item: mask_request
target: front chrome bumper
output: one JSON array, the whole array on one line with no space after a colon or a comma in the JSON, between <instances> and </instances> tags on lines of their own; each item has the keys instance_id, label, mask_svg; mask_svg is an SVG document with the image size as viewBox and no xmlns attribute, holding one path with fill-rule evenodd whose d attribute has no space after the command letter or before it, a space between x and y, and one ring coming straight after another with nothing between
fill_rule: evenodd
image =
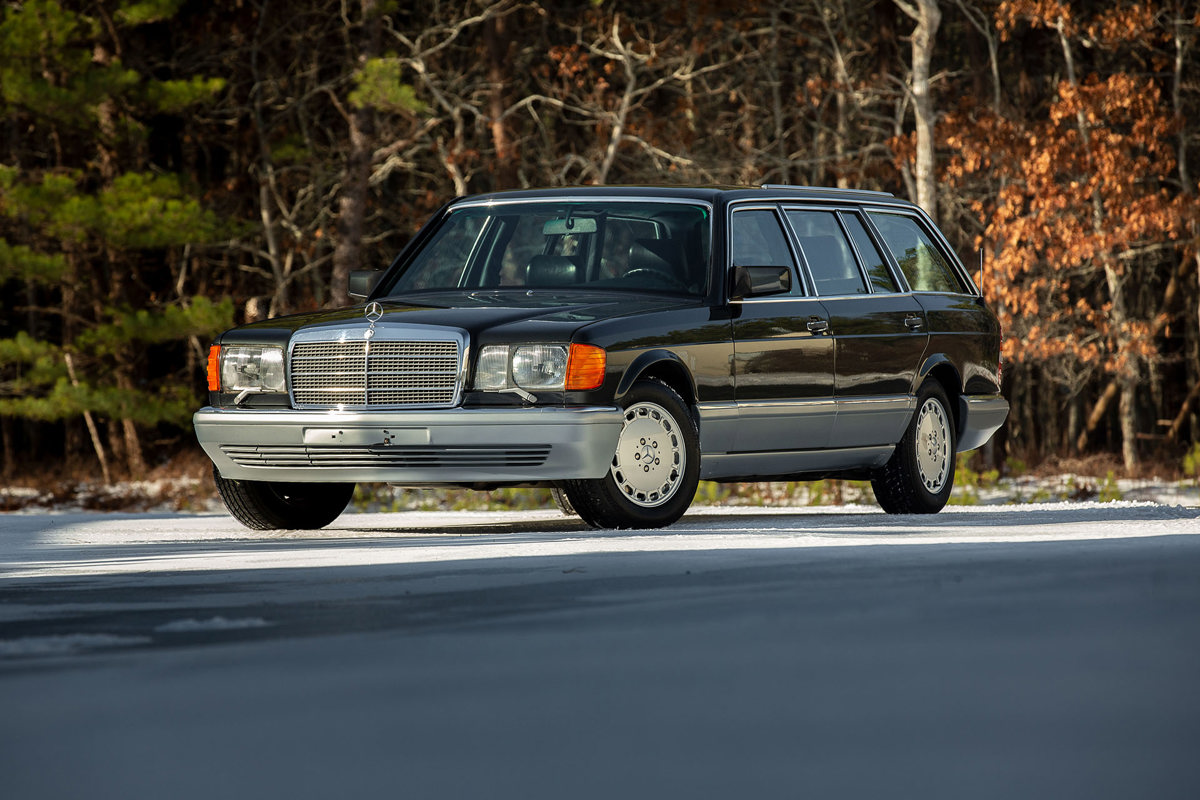
<instances>
[{"instance_id":1,"label":"front chrome bumper","mask_svg":"<svg viewBox=\"0 0 1200 800\"><path fill-rule=\"evenodd\" d=\"M603 477L609 469L624 419L617 407L489 409L448 409L428 411L369 411L365 412L227 409L205 407L193 417L198 441L226 479L291 482L383 482L413 485L448 483L516 483Z\"/></svg>"},{"instance_id":2,"label":"front chrome bumper","mask_svg":"<svg viewBox=\"0 0 1200 800\"><path fill-rule=\"evenodd\" d=\"M960 420L957 450L962 453L983 446L1004 423L1009 413L1009 403L1002 396L996 395L960 396Z\"/></svg>"}]
</instances>

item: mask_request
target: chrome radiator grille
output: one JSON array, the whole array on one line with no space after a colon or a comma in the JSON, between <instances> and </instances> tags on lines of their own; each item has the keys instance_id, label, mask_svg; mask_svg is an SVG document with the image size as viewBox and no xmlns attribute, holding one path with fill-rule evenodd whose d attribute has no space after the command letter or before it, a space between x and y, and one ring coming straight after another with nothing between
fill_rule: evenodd
<instances>
[{"instance_id":1,"label":"chrome radiator grille","mask_svg":"<svg viewBox=\"0 0 1200 800\"><path fill-rule=\"evenodd\" d=\"M355 341L297 341L291 351L290 372L293 401L298 406L310 407L425 406L452 406L457 401L461 356L458 341L395 341L367 339Z\"/></svg>"}]
</instances>

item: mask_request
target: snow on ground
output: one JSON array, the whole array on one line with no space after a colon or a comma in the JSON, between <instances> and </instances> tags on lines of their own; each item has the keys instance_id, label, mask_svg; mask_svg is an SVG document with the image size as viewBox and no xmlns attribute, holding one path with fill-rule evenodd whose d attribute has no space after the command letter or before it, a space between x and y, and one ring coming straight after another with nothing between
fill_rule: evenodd
<instances>
[{"instance_id":1,"label":"snow on ground","mask_svg":"<svg viewBox=\"0 0 1200 800\"><path fill-rule=\"evenodd\" d=\"M191 478L173 478L148 481L124 482L111 485L83 483L48 490L0 486L0 521L5 512L30 514L120 511L147 513L221 513L224 509L210 481ZM1127 479L1101 478L1067 473L1061 475L1006 477L976 487L961 479L950 500L953 505L980 505L1043 504L1056 501L1124 500L1200 507L1200 480ZM823 481L795 484L789 494L780 492L784 484L760 484L780 491L765 491L766 499L752 492L746 497L733 497L725 502L736 507L754 507L765 502L772 510L787 509L786 502L808 505L830 505L830 488ZM413 509L439 505L444 496L435 490L416 491L373 485L380 494L371 502L373 507L383 498L391 496L390 505ZM869 486L858 481L845 484L845 501L851 505L861 499L873 505ZM480 505L484 505L484 495L479 493Z\"/></svg>"},{"instance_id":2,"label":"snow on ground","mask_svg":"<svg viewBox=\"0 0 1200 800\"><path fill-rule=\"evenodd\" d=\"M226 515L152 515L109 514L9 515L0 519L7 533L0 545L0 569L10 577L137 574L148 569L186 572L217 569L287 569L311 566L358 566L386 563L433 563L463 560L612 553L764 550L774 548L974 543L1121 538L1195 533L1198 509L1145 502L1121 501L1106 503L1052 503L1011 506L955 506L933 516L889 516L872 506L780 508L744 507L695 507L678 523L664 531L592 531L577 520L551 510L369 513L347 513L320 531L250 533ZM341 541L337 549L296 547L303 542ZM378 541L398 536L410 537L402 548L379 546Z\"/></svg>"}]
</instances>

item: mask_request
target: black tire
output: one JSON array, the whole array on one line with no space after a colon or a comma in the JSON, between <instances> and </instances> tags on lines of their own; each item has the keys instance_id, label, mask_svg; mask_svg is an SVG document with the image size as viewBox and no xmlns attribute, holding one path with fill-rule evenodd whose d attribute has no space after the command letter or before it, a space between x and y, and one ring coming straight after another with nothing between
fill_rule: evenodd
<instances>
[{"instance_id":1,"label":"black tire","mask_svg":"<svg viewBox=\"0 0 1200 800\"><path fill-rule=\"evenodd\" d=\"M551 489L551 494L556 506L563 515L568 516L578 516L578 512L574 508L566 494L565 490L556 484Z\"/></svg>"},{"instance_id":2,"label":"black tire","mask_svg":"<svg viewBox=\"0 0 1200 800\"><path fill-rule=\"evenodd\" d=\"M655 528L667 526L678 520L692 503L699 478L700 459L698 433L688 407L678 393L661 381L652 379L637 381L623 400L626 422L608 473L601 479L564 481L561 485L574 509L585 522L596 528Z\"/></svg>"},{"instance_id":3,"label":"black tire","mask_svg":"<svg viewBox=\"0 0 1200 800\"><path fill-rule=\"evenodd\" d=\"M903 437L886 465L873 476L872 485L877 501L884 511L891 514L930 514L939 512L948 501L953 488L957 445L956 426L945 391L939 383L932 379L925 382L918 393L915 413Z\"/></svg>"},{"instance_id":4,"label":"black tire","mask_svg":"<svg viewBox=\"0 0 1200 800\"><path fill-rule=\"evenodd\" d=\"M214 465L213 475L220 495L230 514L242 524L253 530L308 530L322 528L338 517L346 509L356 484L332 483L287 483L232 480L223 478Z\"/></svg>"}]
</instances>

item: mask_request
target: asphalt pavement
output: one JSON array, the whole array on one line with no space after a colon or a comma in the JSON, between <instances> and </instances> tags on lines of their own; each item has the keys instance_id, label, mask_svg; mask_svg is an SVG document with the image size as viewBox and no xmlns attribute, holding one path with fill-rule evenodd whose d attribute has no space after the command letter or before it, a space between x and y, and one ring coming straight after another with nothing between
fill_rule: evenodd
<instances>
[{"instance_id":1,"label":"asphalt pavement","mask_svg":"<svg viewBox=\"0 0 1200 800\"><path fill-rule=\"evenodd\" d=\"M1119 502L949 510L934 517L889 517L867 509L759 510L700 509L665 531L593 531L553 513L347 515L322 532L254 534L221 515L0 515L0 793L6 798L396 797L579 798L645 797L1196 798L1200 787L1200 509Z\"/></svg>"}]
</instances>

